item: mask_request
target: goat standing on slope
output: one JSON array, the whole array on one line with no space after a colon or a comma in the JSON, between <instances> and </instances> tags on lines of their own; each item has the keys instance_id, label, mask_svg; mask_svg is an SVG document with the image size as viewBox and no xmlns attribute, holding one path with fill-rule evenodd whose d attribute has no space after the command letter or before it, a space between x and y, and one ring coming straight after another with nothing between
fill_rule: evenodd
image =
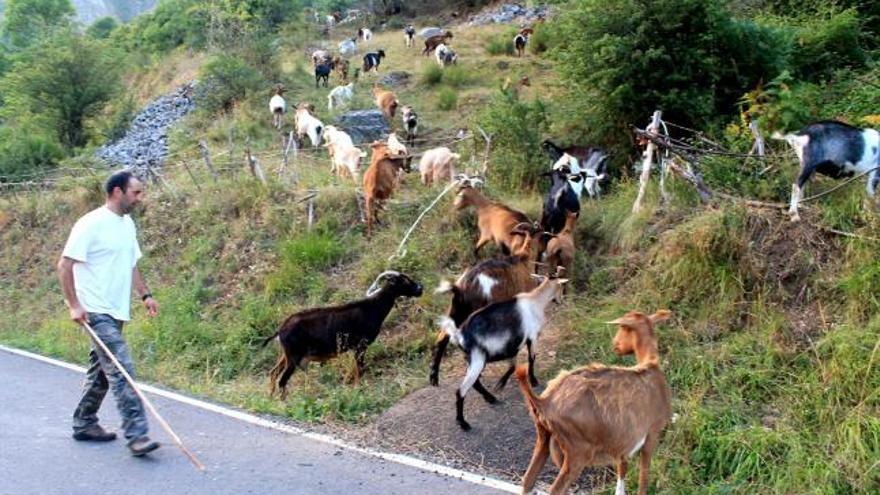
<instances>
[{"instance_id":1,"label":"goat standing on slope","mask_svg":"<svg viewBox=\"0 0 880 495\"><path fill-rule=\"evenodd\" d=\"M338 108L343 105L347 106L350 102L353 96L354 83L348 83L347 85L335 87L328 95L328 109L332 111L334 108Z\"/></svg>"},{"instance_id":2,"label":"goat standing on slope","mask_svg":"<svg viewBox=\"0 0 880 495\"><path fill-rule=\"evenodd\" d=\"M412 148L414 145L418 130L418 117L411 106L407 105L402 107L401 112L403 122L406 135L406 144Z\"/></svg>"},{"instance_id":3,"label":"goat standing on slope","mask_svg":"<svg viewBox=\"0 0 880 495\"><path fill-rule=\"evenodd\" d=\"M482 182L478 179L465 183L459 187L458 191L453 203L455 210L460 211L471 206L475 207L477 218L477 224L479 231L479 237L474 248L474 256L477 257L481 248L490 242L494 242L506 256L514 251L522 240L511 233L515 227L523 222L530 223L528 217L523 213L499 202L490 201L472 186Z\"/></svg>"},{"instance_id":4,"label":"goat standing on slope","mask_svg":"<svg viewBox=\"0 0 880 495\"><path fill-rule=\"evenodd\" d=\"M524 54L526 45L527 45L529 34L524 34L524 32L528 30L524 29L515 35L513 42L518 57L522 57ZM530 29L527 31L531 31Z\"/></svg>"},{"instance_id":5,"label":"goat standing on slope","mask_svg":"<svg viewBox=\"0 0 880 495\"><path fill-rule=\"evenodd\" d=\"M283 125L283 116L287 109L286 102L283 97L284 89L283 85L279 84L276 87L275 94L270 98L269 107L273 115L273 127L280 130Z\"/></svg>"},{"instance_id":6,"label":"goat standing on slope","mask_svg":"<svg viewBox=\"0 0 880 495\"><path fill-rule=\"evenodd\" d=\"M380 64L382 59L386 56L384 50L380 49L376 52L371 52L366 54L363 58L363 71L365 74L371 71L378 72L378 68Z\"/></svg>"},{"instance_id":7,"label":"goat standing on slope","mask_svg":"<svg viewBox=\"0 0 880 495\"><path fill-rule=\"evenodd\" d=\"M630 367L611 367L600 364L592 364L568 372L564 371L551 381L540 397L535 395L526 378L526 370L519 366L515 373L536 428L536 443L530 463L524 477L522 494L530 492L549 455L560 471L550 490L551 495L563 495L586 466L616 464L618 480L615 495L625 495L625 479L629 458L641 449L639 463L639 495L647 495L650 459L660 433L671 419L671 392L660 365L654 325L671 317L670 311L661 310L650 316L633 311L610 323L620 325L613 342L614 352L620 356L634 353L637 365Z\"/></svg>"},{"instance_id":8,"label":"goat standing on slope","mask_svg":"<svg viewBox=\"0 0 880 495\"><path fill-rule=\"evenodd\" d=\"M413 39L415 34L415 30L412 25L408 25L404 30L405 38L405 43L406 47L411 48L413 45Z\"/></svg>"},{"instance_id":9,"label":"goat standing on slope","mask_svg":"<svg viewBox=\"0 0 880 495\"><path fill-rule=\"evenodd\" d=\"M789 212L792 221L799 221L798 205L802 198L805 185L815 172L834 178L850 177L857 173L868 173L867 190L868 197L874 197L880 178L876 167L880 167L880 133L873 129L861 129L836 121L821 121L809 125L797 132L783 136L776 133L772 137L786 140L794 149L800 161L800 172L792 188Z\"/></svg>"},{"instance_id":10,"label":"goat standing on slope","mask_svg":"<svg viewBox=\"0 0 880 495\"><path fill-rule=\"evenodd\" d=\"M314 148L321 144L323 136L323 123L312 115L309 109L310 104L300 104L297 108L295 115L295 128L298 139L302 142L307 134Z\"/></svg>"},{"instance_id":11,"label":"goat standing on slope","mask_svg":"<svg viewBox=\"0 0 880 495\"><path fill-rule=\"evenodd\" d=\"M491 304L475 312L457 329L451 319L445 318L440 324L465 353L469 365L464 381L456 392L456 419L460 427L466 431L471 428L463 416L464 397L471 387L478 391L488 403L494 403L498 401L481 383L479 378L487 363L505 360L513 362L523 343L527 345L529 375L534 385L538 383L533 371L534 357L533 345L545 323L545 308L552 301L557 299L561 291L561 286L568 280L547 278L536 288L529 292L516 295L512 300Z\"/></svg>"},{"instance_id":12,"label":"goat standing on slope","mask_svg":"<svg viewBox=\"0 0 880 495\"><path fill-rule=\"evenodd\" d=\"M419 297L422 293L422 286L406 275L393 271L387 271L380 274L368 290L365 299L339 306L310 309L296 313L287 318L276 333L264 341L263 346L277 337L281 346L281 355L270 373L270 393L274 394L278 389L283 400L286 396L286 386L291 376L297 368L305 371L309 361L323 362L349 350L354 351L356 363L355 382L365 370L366 350L378 335L383 322L399 297ZM377 287L384 280L384 286Z\"/></svg>"}]
</instances>

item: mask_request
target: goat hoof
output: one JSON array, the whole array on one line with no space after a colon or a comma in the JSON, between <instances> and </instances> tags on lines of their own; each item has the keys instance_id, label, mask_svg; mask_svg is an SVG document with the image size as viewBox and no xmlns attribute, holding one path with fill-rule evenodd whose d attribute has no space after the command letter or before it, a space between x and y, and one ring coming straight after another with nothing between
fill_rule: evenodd
<instances>
[{"instance_id":1,"label":"goat hoof","mask_svg":"<svg viewBox=\"0 0 880 495\"><path fill-rule=\"evenodd\" d=\"M530 378L530 382L532 386L533 387L537 387L540 385L539 381L535 378Z\"/></svg>"},{"instance_id":2,"label":"goat hoof","mask_svg":"<svg viewBox=\"0 0 880 495\"><path fill-rule=\"evenodd\" d=\"M469 431L471 430L471 426L465 421L463 420L458 421L459 425L463 431Z\"/></svg>"},{"instance_id":3,"label":"goat hoof","mask_svg":"<svg viewBox=\"0 0 880 495\"><path fill-rule=\"evenodd\" d=\"M435 387L439 386L439 382L438 377L434 376L431 376L430 375L429 380L430 385L435 386Z\"/></svg>"}]
</instances>

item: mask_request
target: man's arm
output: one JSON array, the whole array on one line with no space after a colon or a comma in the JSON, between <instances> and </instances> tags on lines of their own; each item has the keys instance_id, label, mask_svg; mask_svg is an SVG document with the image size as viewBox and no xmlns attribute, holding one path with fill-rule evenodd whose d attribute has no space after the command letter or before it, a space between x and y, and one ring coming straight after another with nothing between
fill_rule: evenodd
<instances>
[{"instance_id":1,"label":"man's arm","mask_svg":"<svg viewBox=\"0 0 880 495\"><path fill-rule=\"evenodd\" d=\"M152 296L148 287L142 277L136 265L133 269L132 277L133 281L133 286L137 294L143 301L149 316L156 316L158 313L158 305L156 301ZM144 298L145 294L150 297Z\"/></svg>"},{"instance_id":2,"label":"man's arm","mask_svg":"<svg viewBox=\"0 0 880 495\"><path fill-rule=\"evenodd\" d=\"M73 266L76 261L70 258L62 256L58 263L57 268L59 279L65 302L69 309L70 313L70 318L77 323L82 323L86 321L87 317L87 312L80 304L76 295L73 273Z\"/></svg>"}]
</instances>

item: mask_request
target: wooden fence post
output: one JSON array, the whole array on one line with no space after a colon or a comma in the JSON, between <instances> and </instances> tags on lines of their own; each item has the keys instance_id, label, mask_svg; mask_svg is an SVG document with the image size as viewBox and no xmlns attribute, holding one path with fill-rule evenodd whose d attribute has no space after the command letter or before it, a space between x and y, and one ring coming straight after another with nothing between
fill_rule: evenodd
<instances>
[{"instance_id":1,"label":"wooden fence post","mask_svg":"<svg viewBox=\"0 0 880 495\"><path fill-rule=\"evenodd\" d=\"M640 178L640 185L637 197L632 208L632 213L638 213L641 209L641 204L646 191L647 185L650 178L651 169L653 162L653 158L656 148L656 144L651 140L649 140L643 156L642 168ZM662 112L657 109L653 114L651 123L646 130L647 133L656 135L659 130Z\"/></svg>"},{"instance_id":2,"label":"wooden fence post","mask_svg":"<svg viewBox=\"0 0 880 495\"><path fill-rule=\"evenodd\" d=\"M201 187L188 164L187 160L182 160L184 167L193 181L198 191L201 192Z\"/></svg>"},{"instance_id":3,"label":"wooden fence post","mask_svg":"<svg viewBox=\"0 0 880 495\"><path fill-rule=\"evenodd\" d=\"M214 182L217 183L218 181L218 175L213 165L210 155L209 149L207 143L205 139L201 139L199 142L199 147L201 151L202 156L209 171L210 172Z\"/></svg>"},{"instance_id":4,"label":"wooden fence post","mask_svg":"<svg viewBox=\"0 0 880 495\"><path fill-rule=\"evenodd\" d=\"M266 185L266 179L260 166L256 158L252 155L250 146L250 142L249 137L246 144L246 159L250 170L253 176L259 180L264 185Z\"/></svg>"}]
</instances>

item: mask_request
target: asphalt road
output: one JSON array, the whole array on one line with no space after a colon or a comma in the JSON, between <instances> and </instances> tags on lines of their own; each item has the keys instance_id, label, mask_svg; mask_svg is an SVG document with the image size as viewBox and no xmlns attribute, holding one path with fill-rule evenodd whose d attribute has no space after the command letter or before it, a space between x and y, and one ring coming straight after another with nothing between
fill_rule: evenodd
<instances>
[{"instance_id":1,"label":"asphalt road","mask_svg":"<svg viewBox=\"0 0 880 495\"><path fill-rule=\"evenodd\" d=\"M143 458L130 457L121 433L116 441L105 443L78 442L71 439L71 416L78 399L83 376L79 373L0 350L0 495L30 495L118 493L127 495L226 494L457 494L498 494L502 491L390 461L298 435L263 427L148 393L150 399L187 445L206 466L206 472L199 473L163 432L154 419L150 418L151 436L163 443L162 448ZM108 393L99 415L106 429L116 430L120 423L112 393Z\"/></svg>"}]
</instances>

